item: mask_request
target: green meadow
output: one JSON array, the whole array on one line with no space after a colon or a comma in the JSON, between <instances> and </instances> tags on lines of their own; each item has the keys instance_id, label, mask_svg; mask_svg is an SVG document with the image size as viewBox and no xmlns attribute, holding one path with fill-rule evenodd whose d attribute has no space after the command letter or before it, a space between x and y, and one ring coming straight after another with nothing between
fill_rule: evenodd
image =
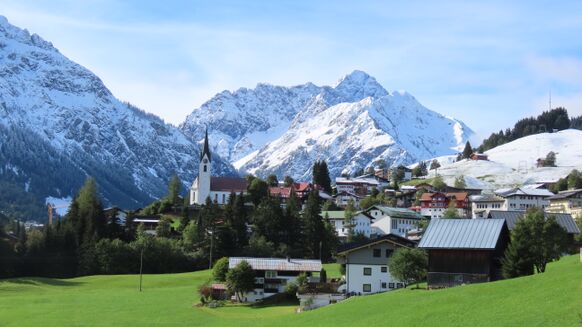
<instances>
[{"instance_id":1,"label":"green meadow","mask_svg":"<svg viewBox=\"0 0 582 327\"><path fill-rule=\"evenodd\" d=\"M349 299L338 304L299 314L295 313L296 307L288 304L269 307L255 307L247 305L233 305L214 309L197 307L198 300L197 286L210 279L211 271L161 275L145 275L143 279L144 291L138 292L139 277L135 275L93 276L69 279L25 278L0 280L0 326L246 326L582 326L582 264L577 256L570 256L549 265L546 273L527 277L478 285L464 286L444 290L404 289L387 293ZM337 265L326 265L329 278L339 275Z\"/></svg>"}]
</instances>

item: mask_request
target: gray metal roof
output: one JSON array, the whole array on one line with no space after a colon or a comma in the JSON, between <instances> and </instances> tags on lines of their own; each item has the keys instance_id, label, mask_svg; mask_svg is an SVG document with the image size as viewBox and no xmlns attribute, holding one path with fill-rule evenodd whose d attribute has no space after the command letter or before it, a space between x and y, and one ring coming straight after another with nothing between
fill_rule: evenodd
<instances>
[{"instance_id":1,"label":"gray metal roof","mask_svg":"<svg viewBox=\"0 0 582 327\"><path fill-rule=\"evenodd\" d=\"M562 191L555 195L548 198L548 200L555 200L566 199L576 195L581 192L582 192L582 189L575 189L577 190Z\"/></svg>"},{"instance_id":2,"label":"gray metal roof","mask_svg":"<svg viewBox=\"0 0 582 327\"><path fill-rule=\"evenodd\" d=\"M240 257L231 257L229 260L229 269L233 268L244 260L248 262L254 270L262 270L285 271L315 272L319 272L322 268L322 264L320 260L291 259L279 258L262 258Z\"/></svg>"},{"instance_id":3,"label":"gray metal roof","mask_svg":"<svg viewBox=\"0 0 582 327\"><path fill-rule=\"evenodd\" d=\"M419 248L423 248L432 249L436 248L447 249L494 249L505 223L504 219L433 219L430 223L419 244Z\"/></svg>"},{"instance_id":4,"label":"gray metal roof","mask_svg":"<svg viewBox=\"0 0 582 327\"><path fill-rule=\"evenodd\" d=\"M570 214L556 213L544 213L546 219L551 216L555 217L557 223L563 228L570 234L576 234L581 233L576 223ZM498 219L502 219L506 220L509 230L513 229L518 220L522 218L525 212L521 211L507 211L491 210L489 213L489 218Z\"/></svg>"},{"instance_id":5,"label":"gray metal roof","mask_svg":"<svg viewBox=\"0 0 582 327\"><path fill-rule=\"evenodd\" d=\"M370 210L376 209L380 210L384 215L389 216L394 218L415 219L422 219L423 216L416 212L406 208L401 208L384 206L380 205L375 205L364 211L369 214Z\"/></svg>"}]
</instances>

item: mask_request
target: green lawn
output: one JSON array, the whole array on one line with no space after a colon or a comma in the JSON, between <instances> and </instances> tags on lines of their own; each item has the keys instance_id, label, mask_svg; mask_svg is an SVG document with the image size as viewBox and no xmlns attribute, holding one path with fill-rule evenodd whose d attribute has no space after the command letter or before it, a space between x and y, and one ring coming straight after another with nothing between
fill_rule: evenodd
<instances>
[{"instance_id":1,"label":"green lawn","mask_svg":"<svg viewBox=\"0 0 582 327\"><path fill-rule=\"evenodd\" d=\"M209 271L179 274L144 276L144 293L137 292L138 276L94 276L63 280L34 278L24 278L0 281L0 326L238 326L398 326L582 326L582 266L577 256L571 256L549 265L546 273L512 280L433 291L405 289L388 293L350 299L338 304L296 315L293 306L286 305L264 308L255 308L247 306L230 306L216 309L200 308L193 306L197 301L196 287L210 277ZM326 267L329 277L333 266Z\"/></svg>"}]
</instances>

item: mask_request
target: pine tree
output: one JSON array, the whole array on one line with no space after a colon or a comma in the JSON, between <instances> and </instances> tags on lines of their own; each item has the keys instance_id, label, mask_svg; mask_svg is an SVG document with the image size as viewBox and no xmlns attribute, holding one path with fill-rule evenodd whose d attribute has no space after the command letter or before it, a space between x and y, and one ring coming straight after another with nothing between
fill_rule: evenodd
<instances>
[{"instance_id":1,"label":"pine tree","mask_svg":"<svg viewBox=\"0 0 582 327\"><path fill-rule=\"evenodd\" d=\"M469 159L471 155L473 152L473 150L471 146L469 141L467 141L465 145L464 149L462 153L462 158L465 159Z\"/></svg>"},{"instance_id":2,"label":"pine tree","mask_svg":"<svg viewBox=\"0 0 582 327\"><path fill-rule=\"evenodd\" d=\"M322 239L324 228L319 201L319 196L318 191L315 190L309 194L303 214L302 221L303 219L303 240L305 248L305 256L309 258L320 258L320 249L322 245Z\"/></svg>"},{"instance_id":3,"label":"pine tree","mask_svg":"<svg viewBox=\"0 0 582 327\"><path fill-rule=\"evenodd\" d=\"M318 185L322 187L327 193L331 194L332 190L331 185L331 179L329 175L329 172L327 164L324 160L320 161L316 161L313 166L312 171L313 180L312 181L314 185Z\"/></svg>"},{"instance_id":4,"label":"pine tree","mask_svg":"<svg viewBox=\"0 0 582 327\"><path fill-rule=\"evenodd\" d=\"M171 179L168 186L168 198L171 204L175 205L179 204L179 201L182 187L181 182L178 176L174 174Z\"/></svg>"}]
</instances>

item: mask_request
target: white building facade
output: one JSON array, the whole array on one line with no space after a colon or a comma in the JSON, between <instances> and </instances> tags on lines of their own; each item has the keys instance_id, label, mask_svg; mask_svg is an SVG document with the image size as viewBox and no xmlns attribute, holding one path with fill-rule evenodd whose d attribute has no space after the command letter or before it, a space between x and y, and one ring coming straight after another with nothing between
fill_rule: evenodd
<instances>
[{"instance_id":1,"label":"white building facade","mask_svg":"<svg viewBox=\"0 0 582 327\"><path fill-rule=\"evenodd\" d=\"M394 278L390 273L388 265L394 251L399 248L404 247L414 247L415 243L407 239L394 235L386 235L379 238L372 239L366 243L348 244L345 247L338 249L338 263L345 265L345 269L346 273L345 277L346 283L343 288L348 294L357 295L363 295L384 292L399 288L404 287L404 284Z\"/></svg>"},{"instance_id":2,"label":"white building facade","mask_svg":"<svg viewBox=\"0 0 582 327\"><path fill-rule=\"evenodd\" d=\"M418 228L418 224L423 217L418 213L408 209L402 208L397 208L377 205L371 207L364 212L373 219L373 223L371 225L371 234L379 236L389 234L397 235L402 237L406 237L407 233Z\"/></svg>"}]
</instances>

